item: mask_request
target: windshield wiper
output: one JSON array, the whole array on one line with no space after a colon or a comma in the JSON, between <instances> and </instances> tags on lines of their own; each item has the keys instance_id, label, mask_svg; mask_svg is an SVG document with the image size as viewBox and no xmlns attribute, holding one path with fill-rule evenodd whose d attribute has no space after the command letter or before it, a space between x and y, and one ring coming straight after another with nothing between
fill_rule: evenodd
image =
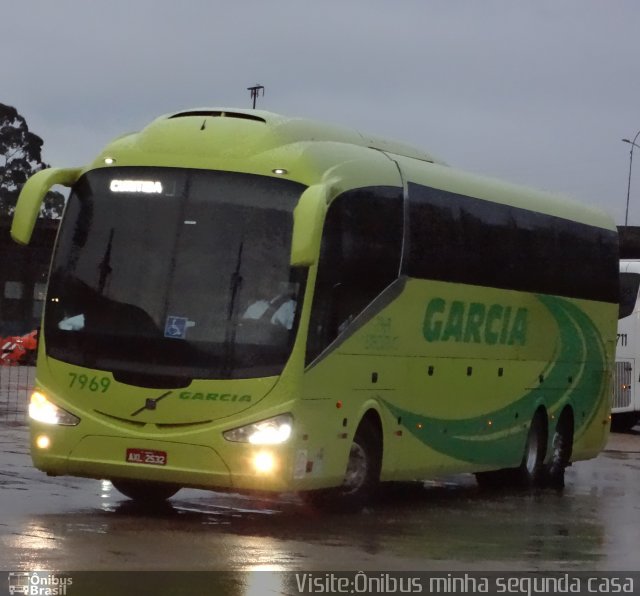
<instances>
[{"instance_id":1,"label":"windshield wiper","mask_svg":"<svg viewBox=\"0 0 640 596\"><path fill-rule=\"evenodd\" d=\"M108 279L112 272L112 268L110 264L113 240L114 236L114 228L111 228L107 245L102 261L99 264L98 269L100 274L97 291L100 295L104 294L104 290Z\"/></svg>"},{"instance_id":2,"label":"windshield wiper","mask_svg":"<svg viewBox=\"0 0 640 596\"><path fill-rule=\"evenodd\" d=\"M227 324L225 336L225 353L223 365L223 373L229 377L234 367L235 355L235 344L237 329L237 321L238 317L237 306L237 297L240 291L243 280L241 273L244 240L242 240L239 245L236 262L236 266L234 271L230 277L230 297L227 318Z\"/></svg>"}]
</instances>

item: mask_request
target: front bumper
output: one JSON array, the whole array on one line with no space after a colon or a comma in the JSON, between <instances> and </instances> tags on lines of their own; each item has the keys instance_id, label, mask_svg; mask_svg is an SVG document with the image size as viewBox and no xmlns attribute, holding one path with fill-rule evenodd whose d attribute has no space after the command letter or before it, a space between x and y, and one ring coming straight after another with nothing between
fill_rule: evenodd
<instances>
[{"instance_id":1,"label":"front bumper","mask_svg":"<svg viewBox=\"0 0 640 596\"><path fill-rule=\"evenodd\" d=\"M192 437L189 441L172 439L114 436L104 434L82 435L78 427L54 427L31 421L31 455L35 467L51 475L65 475L104 479L130 479L177 484L186 487L217 489L255 490L279 492L296 489L292 486L292 468L290 460L290 449L282 446L257 447L249 444L231 443L219 445L222 449L201 443ZM132 449L167 454L164 464L134 463L127 461L127 452ZM258 453L269 453L275 463L273 469L266 472L256 470L254 461ZM49 447L43 448L38 446L38 439L45 435L49 440Z\"/></svg>"}]
</instances>

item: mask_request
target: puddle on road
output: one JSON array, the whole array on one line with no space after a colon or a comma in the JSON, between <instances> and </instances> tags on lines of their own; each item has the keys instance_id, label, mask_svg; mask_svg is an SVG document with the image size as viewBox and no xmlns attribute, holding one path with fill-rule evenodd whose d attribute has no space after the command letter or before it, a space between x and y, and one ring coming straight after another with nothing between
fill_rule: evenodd
<instances>
[{"instance_id":1,"label":"puddle on road","mask_svg":"<svg viewBox=\"0 0 640 596\"><path fill-rule=\"evenodd\" d=\"M517 562L544 567L553 562L564 561L574 568L593 566L602 555L606 537L599 510L599 497L588 493L574 494L569 498L554 492L497 494L479 490L472 481L459 483L430 483L426 487L412 486L390 494L380 502L357 515L320 514L307 508L293 494L277 499L262 500L241 495L184 490L167 503L151 508L119 497L116 491L102 483L100 510L78 512L73 517L57 514L42 516L57 526L59 532L68 536L79 533L118 535L137 533L165 533L189 537L199 542L215 536L216 540L263 543L271 546L251 555L260 559L268 556L273 543L292 543L305 545L302 551L319 548L337 552L354 550L370 557L391 557L395 560L476 562L489 561Z\"/></svg>"},{"instance_id":2,"label":"puddle on road","mask_svg":"<svg viewBox=\"0 0 640 596\"><path fill-rule=\"evenodd\" d=\"M7 525L13 538L0 542L0 552L7 546L32 553L71 557L79 568L92 568L91 557L102 557L100 565L113 568L227 569L275 563L285 569L413 568L484 569L501 566L525 569L560 569L637 568L636 541L640 525L638 487L639 456L621 457L609 452L597 460L577 464L567 471L567 487L562 495L550 490L537 493L498 493L479 490L471 475L386 491L378 503L357 515L320 514L304 506L295 495L264 499L241 495L184 489L160 507L141 506L120 496L109 482L58 478L32 482L29 497L12 506L16 514ZM18 495L16 486L4 494ZM55 536L56 551L49 536Z\"/></svg>"}]
</instances>

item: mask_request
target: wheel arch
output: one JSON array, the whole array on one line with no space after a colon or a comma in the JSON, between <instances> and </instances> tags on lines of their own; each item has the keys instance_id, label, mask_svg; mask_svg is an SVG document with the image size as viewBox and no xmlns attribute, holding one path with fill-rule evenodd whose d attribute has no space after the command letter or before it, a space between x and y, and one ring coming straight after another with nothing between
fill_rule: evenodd
<instances>
[{"instance_id":1,"label":"wheel arch","mask_svg":"<svg viewBox=\"0 0 640 596\"><path fill-rule=\"evenodd\" d=\"M375 431L378 441L376 448L379 460L379 474L383 468L384 464L385 454L388 458L388 449L385 449L385 423L384 416L379 405L375 402L367 402L363 407L359 413L357 418L357 422L353 427L353 437L357 433L359 428L364 424L370 424Z\"/></svg>"},{"instance_id":2,"label":"wheel arch","mask_svg":"<svg viewBox=\"0 0 640 596\"><path fill-rule=\"evenodd\" d=\"M376 430L380 440L380 453L384 453L384 428L382 416L377 408L370 406L359 416L358 422L355 426L354 434L362 424L371 424L374 429Z\"/></svg>"}]
</instances>

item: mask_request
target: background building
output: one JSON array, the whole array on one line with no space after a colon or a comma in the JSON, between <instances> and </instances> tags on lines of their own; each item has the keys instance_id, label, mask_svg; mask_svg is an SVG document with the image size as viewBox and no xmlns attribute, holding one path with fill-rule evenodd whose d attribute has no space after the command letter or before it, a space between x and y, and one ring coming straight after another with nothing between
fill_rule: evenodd
<instances>
[{"instance_id":1,"label":"background building","mask_svg":"<svg viewBox=\"0 0 640 596\"><path fill-rule=\"evenodd\" d=\"M28 246L17 245L10 237L11 219L3 218L0 223L0 336L21 335L39 327L43 309L51 254L58 225L58 220L39 218L31 242Z\"/></svg>"}]
</instances>

